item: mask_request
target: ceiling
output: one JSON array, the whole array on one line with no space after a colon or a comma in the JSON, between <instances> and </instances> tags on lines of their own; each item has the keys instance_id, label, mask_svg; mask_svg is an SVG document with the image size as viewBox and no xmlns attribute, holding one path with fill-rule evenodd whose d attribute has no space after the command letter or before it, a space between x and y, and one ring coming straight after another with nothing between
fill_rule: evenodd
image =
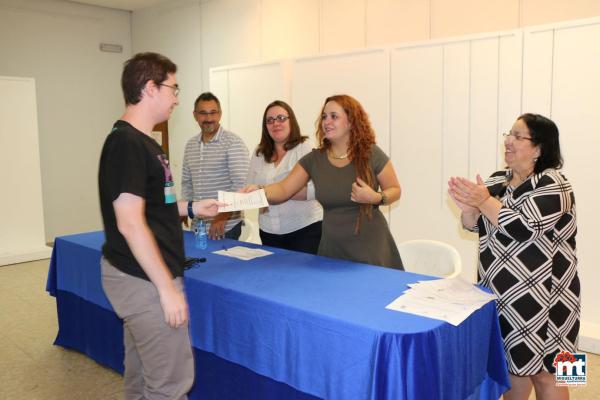
<instances>
[{"instance_id":1,"label":"ceiling","mask_svg":"<svg viewBox=\"0 0 600 400\"><path fill-rule=\"evenodd\" d=\"M117 9L130 11L134 11L138 10L160 3L164 3L169 0L69 0L73 2Z\"/></svg>"}]
</instances>

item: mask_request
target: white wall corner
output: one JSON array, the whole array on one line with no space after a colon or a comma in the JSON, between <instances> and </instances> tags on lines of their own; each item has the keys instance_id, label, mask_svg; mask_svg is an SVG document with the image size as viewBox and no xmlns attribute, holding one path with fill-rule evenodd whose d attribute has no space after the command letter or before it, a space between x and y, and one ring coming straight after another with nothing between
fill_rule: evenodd
<instances>
[{"instance_id":1,"label":"white wall corner","mask_svg":"<svg viewBox=\"0 0 600 400\"><path fill-rule=\"evenodd\" d=\"M33 261L50 258L52 252L52 248L47 246L42 246L35 249L31 249L27 251L6 253L0 253L0 266L15 264Z\"/></svg>"}]
</instances>

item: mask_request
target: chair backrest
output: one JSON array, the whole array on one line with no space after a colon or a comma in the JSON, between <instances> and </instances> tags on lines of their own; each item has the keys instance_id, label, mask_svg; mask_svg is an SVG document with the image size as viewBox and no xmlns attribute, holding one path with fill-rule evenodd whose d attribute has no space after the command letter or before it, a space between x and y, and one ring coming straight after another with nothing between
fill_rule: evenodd
<instances>
[{"instance_id":1,"label":"chair backrest","mask_svg":"<svg viewBox=\"0 0 600 400\"><path fill-rule=\"evenodd\" d=\"M261 244L260 236L255 222L249 219L244 219L242 227L242 232L238 240L257 244Z\"/></svg>"},{"instance_id":2,"label":"chair backrest","mask_svg":"<svg viewBox=\"0 0 600 400\"><path fill-rule=\"evenodd\" d=\"M450 245L443 242L432 240L412 240L401 243L398 247L406 271L446 278L452 278L459 275L462 267L460 255L456 249Z\"/></svg>"}]
</instances>

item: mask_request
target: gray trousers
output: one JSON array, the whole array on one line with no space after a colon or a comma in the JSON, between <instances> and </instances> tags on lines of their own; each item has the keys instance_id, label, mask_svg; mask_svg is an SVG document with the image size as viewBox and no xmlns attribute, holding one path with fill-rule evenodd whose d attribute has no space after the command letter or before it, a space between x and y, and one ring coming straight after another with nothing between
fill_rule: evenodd
<instances>
[{"instance_id":1,"label":"gray trousers","mask_svg":"<svg viewBox=\"0 0 600 400\"><path fill-rule=\"evenodd\" d=\"M189 335L188 324L175 328L170 327L166 322L156 287L150 282L124 273L113 266L103 257L101 261L103 289L116 313L124 322L125 367L124 382L125 399L130 400L185 400L194 380L194 362ZM174 282L177 288L183 291L183 278L176 278Z\"/></svg>"}]
</instances>

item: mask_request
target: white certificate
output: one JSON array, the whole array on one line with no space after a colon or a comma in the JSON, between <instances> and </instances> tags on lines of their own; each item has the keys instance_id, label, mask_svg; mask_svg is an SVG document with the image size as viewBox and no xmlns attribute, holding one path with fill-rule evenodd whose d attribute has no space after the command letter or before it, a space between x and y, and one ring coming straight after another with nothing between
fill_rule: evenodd
<instances>
[{"instance_id":1,"label":"white certificate","mask_svg":"<svg viewBox=\"0 0 600 400\"><path fill-rule=\"evenodd\" d=\"M263 188L255 191L248 193L218 191L218 201L228 204L226 207L219 207L219 212L227 212L260 208L269 206L264 190Z\"/></svg>"}]
</instances>

